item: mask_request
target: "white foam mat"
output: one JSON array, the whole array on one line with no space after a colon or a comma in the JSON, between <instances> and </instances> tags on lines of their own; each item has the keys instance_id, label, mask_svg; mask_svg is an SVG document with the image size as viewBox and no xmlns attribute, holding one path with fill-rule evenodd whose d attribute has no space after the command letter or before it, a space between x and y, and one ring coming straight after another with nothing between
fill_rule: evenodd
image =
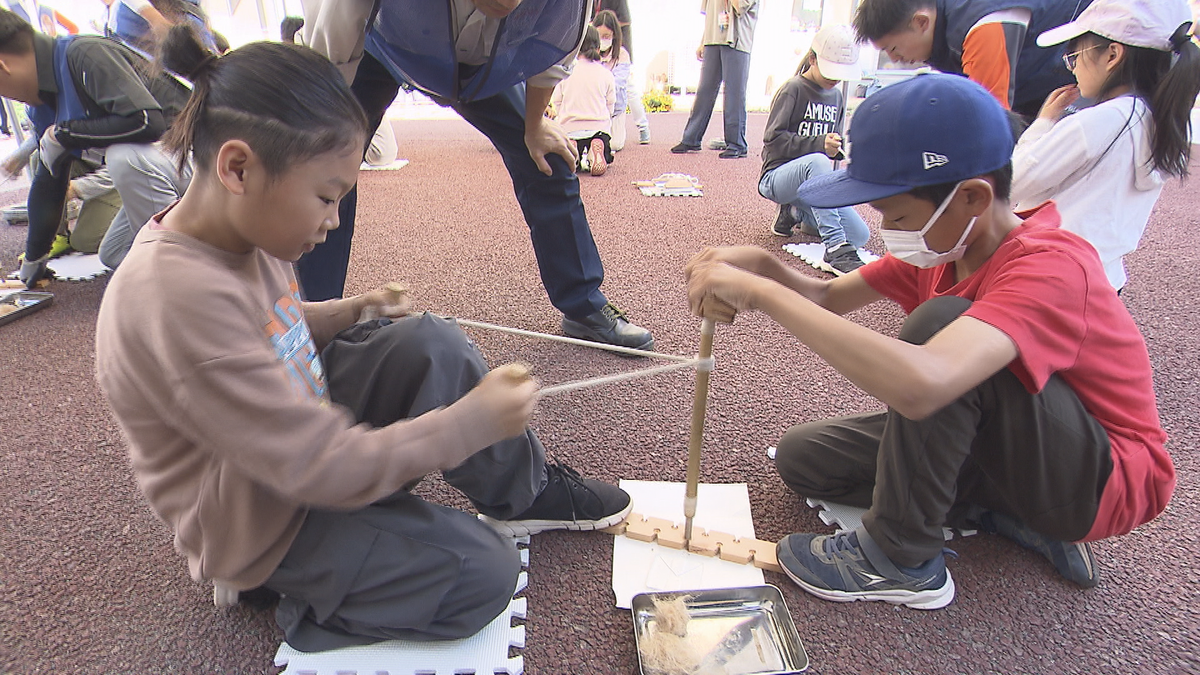
<instances>
[{"instance_id":1,"label":"white foam mat","mask_svg":"<svg viewBox=\"0 0 1200 675\"><path fill-rule=\"evenodd\" d=\"M98 254L87 254L75 252L47 261L47 267L53 272L56 279L62 281L87 281L107 274L111 271L104 264L100 262ZM18 273L14 271L8 275L9 280L18 278Z\"/></svg>"},{"instance_id":2,"label":"white foam mat","mask_svg":"<svg viewBox=\"0 0 1200 675\"><path fill-rule=\"evenodd\" d=\"M109 269L100 261L98 254L85 254L76 252L48 261L48 267L53 270L56 278L60 280L73 281L79 281L90 280L109 273Z\"/></svg>"},{"instance_id":3,"label":"white foam mat","mask_svg":"<svg viewBox=\"0 0 1200 675\"><path fill-rule=\"evenodd\" d=\"M866 509L809 498L805 500L809 507L820 509L818 516L827 525L835 527L840 531L850 531L862 526L862 516L866 513ZM944 527L943 531L944 539L948 541L954 538L956 532L963 537L976 534L977 530L960 530Z\"/></svg>"},{"instance_id":4,"label":"white foam mat","mask_svg":"<svg viewBox=\"0 0 1200 675\"><path fill-rule=\"evenodd\" d=\"M274 662L277 667L287 665L281 675L520 675L524 672L523 656L509 657L510 648L525 648L525 625L513 625L514 619L525 619L527 611L526 598L514 597L508 608L474 636L459 640L424 642L395 640L369 645L309 653L299 652L283 642L275 656ZM521 593L528 585L528 572L520 572L514 596ZM528 548L521 548L522 565L528 566ZM513 539L514 545L528 546L529 537Z\"/></svg>"},{"instance_id":5,"label":"white foam mat","mask_svg":"<svg viewBox=\"0 0 1200 675\"><path fill-rule=\"evenodd\" d=\"M825 246L820 243L789 243L782 246L783 250L799 258L816 269L839 276L845 274L836 270L824 261ZM878 255L861 247L858 251L860 259L865 263L869 263L879 259Z\"/></svg>"},{"instance_id":6,"label":"white foam mat","mask_svg":"<svg viewBox=\"0 0 1200 675\"><path fill-rule=\"evenodd\" d=\"M398 159L386 165L371 165L365 162L361 163L360 170L367 171L389 171L401 169L405 167L409 164L409 160L405 159Z\"/></svg>"}]
</instances>

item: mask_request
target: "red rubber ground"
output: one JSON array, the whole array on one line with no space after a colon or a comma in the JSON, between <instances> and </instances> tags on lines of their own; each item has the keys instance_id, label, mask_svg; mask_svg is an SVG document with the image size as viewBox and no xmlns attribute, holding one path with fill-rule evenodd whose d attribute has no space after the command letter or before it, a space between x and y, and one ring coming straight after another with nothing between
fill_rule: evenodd
<instances>
[{"instance_id":1,"label":"red rubber ground","mask_svg":"<svg viewBox=\"0 0 1200 675\"><path fill-rule=\"evenodd\" d=\"M0 673L276 673L270 661L282 637L269 612L214 609L210 587L192 582L166 528L153 517L133 482L120 434L93 381L94 320L105 282L53 284L54 306L0 331ZM832 604L808 597L781 575L767 575L784 593L816 673L1200 673L1200 572L1197 377L1197 260L1200 199L1194 182L1167 186L1139 251L1128 258L1131 280L1123 297L1146 336L1154 366L1161 414L1180 477L1168 512L1128 536L1096 545L1104 581L1089 592L1068 585L1039 557L997 537L982 535L951 542L961 557L948 563L960 590L953 606L927 613L880 604ZM559 319L540 286L528 234L498 156L479 134L456 122L397 122L405 170L362 174L359 223L347 291L358 292L394 279L410 282L423 309L546 332L557 332ZM583 195L608 276L603 290L638 323L653 330L662 352L695 353L699 324L686 310L681 267L705 244L751 244L765 247L795 265L767 230L776 210L756 193L764 115L750 115L751 159L719 160L714 151L680 157L670 154L686 118L672 114L652 116L654 144L626 148L603 178L581 177ZM764 453L792 423L880 407L763 316L748 315L717 331L702 476L708 482L748 482L758 537L775 540L794 530L829 531L779 480ZM692 379L681 373L554 397L540 405L534 425L554 456L593 477L683 481ZM637 668L630 615L612 607L610 537L601 534L549 533L533 538L526 673L635 673ZM494 365L517 358L529 362L546 385L645 365L589 350L472 330ZM667 171L696 174L705 184L704 198L646 198L628 183ZM891 335L899 328L900 311L887 305L860 312L852 318ZM8 272L23 243L26 229L0 226L0 254ZM420 488L433 499L463 504L439 479Z\"/></svg>"}]
</instances>

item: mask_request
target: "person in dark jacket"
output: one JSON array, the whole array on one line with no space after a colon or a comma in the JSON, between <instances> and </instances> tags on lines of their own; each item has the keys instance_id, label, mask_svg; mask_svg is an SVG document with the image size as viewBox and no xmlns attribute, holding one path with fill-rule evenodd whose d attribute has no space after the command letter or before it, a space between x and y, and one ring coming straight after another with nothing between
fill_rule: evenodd
<instances>
[{"instance_id":1,"label":"person in dark jacket","mask_svg":"<svg viewBox=\"0 0 1200 675\"><path fill-rule=\"evenodd\" d=\"M150 74L145 58L116 41L100 37L74 36L52 38L35 32L28 22L6 9L0 12L0 96L21 101L33 107L30 117L39 139L40 164L31 183L28 201L30 225L19 277L31 288L48 273L46 263L61 220L74 161L86 154L91 160L103 156L123 205L100 247L101 260L111 267L118 265L137 230L155 214L179 197L189 176L177 168L174 161L154 145L186 102L190 91L169 73Z\"/></svg>"},{"instance_id":2,"label":"person in dark jacket","mask_svg":"<svg viewBox=\"0 0 1200 675\"><path fill-rule=\"evenodd\" d=\"M1040 33L1071 21L1090 4L1092 0L862 0L853 21L859 40L869 41L895 61L927 63L941 72L964 74L991 92L1003 106L1029 117L1035 116L1049 93L1074 81L1062 62L1062 45L1043 48L1034 42Z\"/></svg>"}]
</instances>

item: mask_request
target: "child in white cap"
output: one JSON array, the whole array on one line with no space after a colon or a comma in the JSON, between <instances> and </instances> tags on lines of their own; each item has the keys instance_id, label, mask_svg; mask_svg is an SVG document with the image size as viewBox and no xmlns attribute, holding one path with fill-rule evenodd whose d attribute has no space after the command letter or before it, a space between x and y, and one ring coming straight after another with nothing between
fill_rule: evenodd
<instances>
[{"instance_id":1,"label":"child in white cap","mask_svg":"<svg viewBox=\"0 0 1200 675\"><path fill-rule=\"evenodd\" d=\"M781 205L771 230L776 236L791 236L796 225L809 234L819 234L826 249L824 260L839 274L849 273L863 264L856 250L869 239L869 228L853 208L814 209L797 197L797 190L806 180L832 172L834 159L843 159L841 130L845 109L839 82L860 78L859 49L852 30L846 25L829 25L820 29L796 75L785 83L774 96L764 136L763 163L759 186L760 195Z\"/></svg>"},{"instance_id":2,"label":"child in white cap","mask_svg":"<svg viewBox=\"0 0 1200 675\"><path fill-rule=\"evenodd\" d=\"M1122 257L1136 249L1166 178L1186 176L1190 157L1189 115L1200 88L1200 50L1190 37L1191 16L1185 0L1095 0L1076 20L1039 35L1038 45L1068 44L1064 60L1078 82L1053 91L1014 151L1013 201L1018 209L1029 209L1053 198L1063 216L1063 226L1087 239L1098 251L1109 282L1120 291L1127 281ZM1097 105L1066 116L1066 109L1080 97L1097 100Z\"/></svg>"}]
</instances>

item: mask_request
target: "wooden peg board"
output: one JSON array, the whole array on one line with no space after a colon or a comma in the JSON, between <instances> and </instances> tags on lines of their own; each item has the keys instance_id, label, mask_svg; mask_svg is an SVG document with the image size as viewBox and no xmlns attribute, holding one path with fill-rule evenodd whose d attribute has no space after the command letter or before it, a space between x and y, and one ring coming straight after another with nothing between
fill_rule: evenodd
<instances>
[{"instance_id":1,"label":"wooden peg board","mask_svg":"<svg viewBox=\"0 0 1200 675\"><path fill-rule=\"evenodd\" d=\"M631 513L626 520L600 531L618 536L623 535L639 541L656 542L665 547L675 549L686 549L691 552L740 564L751 564L761 569L782 573L776 554L776 543L750 538L740 538L730 534L697 528L690 542L684 542L684 528L668 520Z\"/></svg>"}]
</instances>

